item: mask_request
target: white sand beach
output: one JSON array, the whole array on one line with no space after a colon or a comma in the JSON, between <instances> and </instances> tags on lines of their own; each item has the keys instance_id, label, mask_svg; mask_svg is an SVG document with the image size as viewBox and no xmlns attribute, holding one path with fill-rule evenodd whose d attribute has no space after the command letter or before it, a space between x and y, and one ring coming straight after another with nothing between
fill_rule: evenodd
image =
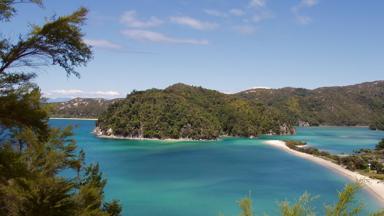
<instances>
[{"instance_id":1,"label":"white sand beach","mask_svg":"<svg viewBox=\"0 0 384 216\"><path fill-rule=\"evenodd\" d=\"M264 142L269 145L280 149L292 154L301 158L306 159L321 165L328 168L337 173L347 177L353 181L358 181L363 183L363 188L370 192L372 194L384 205L384 182L379 180L373 179L360 174L349 170L339 165L325 159L308 154L301 152L293 150L286 146L285 142L278 140L270 140Z\"/></svg>"}]
</instances>

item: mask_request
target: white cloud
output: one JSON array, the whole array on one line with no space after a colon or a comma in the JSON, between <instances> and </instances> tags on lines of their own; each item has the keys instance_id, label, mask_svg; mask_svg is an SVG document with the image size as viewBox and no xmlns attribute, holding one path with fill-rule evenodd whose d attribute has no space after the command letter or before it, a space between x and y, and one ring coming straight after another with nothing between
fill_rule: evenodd
<instances>
[{"instance_id":1,"label":"white cloud","mask_svg":"<svg viewBox=\"0 0 384 216\"><path fill-rule=\"evenodd\" d=\"M82 90L74 89L62 89L60 90L52 90L51 93L56 94L63 94L61 95L70 94L82 94L83 92Z\"/></svg>"},{"instance_id":2,"label":"white cloud","mask_svg":"<svg viewBox=\"0 0 384 216\"><path fill-rule=\"evenodd\" d=\"M185 38L177 38L173 37L157 32L142 30L135 30L127 29L129 30L124 30L123 29L122 34L132 39L138 40L141 41L149 41L159 43L169 43L182 44L203 45L207 45L210 43L206 40L191 39Z\"/></svg>"},{"instance_id":3,"label":"white cloud","mask_svg":"<svg viewBox=\"0 0 384 216\"><path fill-rule=\"evenodd\" d=\"M266 4L266 0L251 0L249 4L250 7L256 8L260 8L265 6Z\"/></svg>"},{"instance_id":4,"label":"white cloud","mask_svg":"<svg viewBox=\"0 0 384 216\"><path fill-rule=\"evenodd\" d=\"M312 20L312 18L308 16L302 15L300 13L303 9L307 8L311 8L317 5L318 4L318 0L301 0L299 4L292 7L292 12L294 15L297 21L301 24L309 24Z\"/></svg>"},{"instance_id":5,"label":"white cloud","mask_svg":"<svg viewBox=\"0 0 384 216\"><path fill-rule=\"evenodd\" d=\"M238 26L234 26L233 28L236 32L247 35L255 33L257 29L254 26L250 25L240 25Z\"/></svg>"},{"instance_id":6,"label":"white cloud","mask_svg":"<svg viewBox=\"0 0 384 216\"><path fill-rule=\"evenodd\" d=\"M234 16L244 16L245 14L245 12L243 10L235 8L234 8L230 10L229 13Z\"/></svg>"},{"instance_id":7,"label":"white cloud","mask_svg":"<svg viewBox=\"0 0 384 216\"><path fill-rule=\"evenodd\" d=\"M120 49L123 48L119 45L114 43L107 40L99 39L85 39L84 42L89 45L95 47L101 48L114 49Z\"/></svg>"},{"instance_id":8,"label":"white cloud","mask_svg":"<svg viewBox=\"0 0 384 216\"><path fill-rule=\"evenodd\" d=\"M203 10L205 14L216 17L220 17L224 18L232 16L243 16L247 13L243 10L238 8L233 8L226 12L225 12L213 9L207 9Z\"/></svg>"},{"instance_id":9,"label":"white cloud","mask_svg":"<svg viewBox=\"0 0 384 216\"><path fill-rule=\"evenodd\" d=\"M113 91L95 91L97 92L92 92L93 94L103 96L111 97L115 96L119 96L120 94L119 92Z\"/></svg>"},{"instance_id":10,"label":"white cloud","mask_svg":"<svg viewBox=\"0 0 384 216\"><path fill-rule=\"evenodd\" d=\"M250 20L256 23L269 19L273 18L274 17L272 13L273 12L270 12L266 6L267 2L267 0L251 0L249 4L251 8L253 8L254 13L253 14L250 18Z\"/></svg>"},{"instance_id":11,"label":"white cloud","mask_svg":"<svg viewBox=\"0 0 384 216\"><path fill-rule=\"evenodd\" d=\"M301 3L302 4L309 7L312 7L318 4L318 0L302 0Z\"/></svg>"},{"instance_id":12,"label":"white cloud","mask_svg":"<svg viewBox=\"0 0 384 216\"><path fill-rule=\"evenodd\" d=\"M163 21L158 18L153 16L151 17L147 20L141 20L138 18L137 17L137 12L133 10L129 11L126 11L121 17L120 21L130 27L137 28L146 28L155 27L163 24Z\"/></svg>"},{"instance_id":13,"label":"white cloud","mask_svg":"<svg viewBox=\"0 0 384 216\"><path fill-rule=\"evenodd\" d=\"M249 89L273 89L271 87L261 86L255 86L251 88Z\"/></svg>"},{"instance_id":14,"label":"white cloud","mask_svg":"<svg viewBox=\"0 0 384 216\"><path fill-rule=\"evenodd\" d=\"M252 21L257 23L262 21L265 20L273 18L273 14L271 12L264 10L259 12L254 15L253 16L251 20L252 20Z\"/></svg>"},{"instance_id":15,"label":"white cloud","mask_svg":"<svg viewBox=\"0 0 384 216\"><path fill-rule=\"evenodd\" d=\"M218 17L226 17L229 16L225 13L217 10L211 9L206 9L202 10L208 15Z\"/></svg>"},{"instance_id":16,"label":"white cloud","mask_svg":"<svg viewBox=\"0 0 384 216\"><path fill-rule=\"evenodd\" d=\"M201 30L211 30L216 28L218 24L214 23L201 21L190 17L184 16L179 16L177 17L170 17L170 21L177 24L186 26L190 27L194 29Z\"/></svg>"},{"instance_id":17,"label":"white cloud","mask_svg":"<svg viewBox=\"0 0 384 216\"><path fill-rule=\"evenodd\" d=\"M87 91L76 89L57 89L59 90L54 90L48 91L43 93L44 96L50 98L74 98L78 97L89 98L115 98L121 96L120 92L114 91Z\"/></svg>"},{"instance_id":18,"label":"white cloud","mask_svg":"<svg viewBox=\"0 0 384 216\"><path fill-rule=\"evenodd\" d=\"M305 16L296 14L296 19L299 23L304 25L308 24L312 22L312 18L308 16Z\"/></svg>"}]
</instances>

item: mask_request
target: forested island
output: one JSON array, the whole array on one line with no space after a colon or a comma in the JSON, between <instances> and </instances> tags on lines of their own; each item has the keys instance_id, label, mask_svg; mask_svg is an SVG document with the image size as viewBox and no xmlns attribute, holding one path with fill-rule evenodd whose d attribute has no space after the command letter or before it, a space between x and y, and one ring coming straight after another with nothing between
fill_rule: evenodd
<instances>
[{"instance_id":1,"label":"forested island","mask_svg":"<svg viewBox=\"0 0 384 216\"><path fill-rule=\"evenodd\" d=\"M265 106L257 101L249 101L232 95L228 95L212 90L181 84L175 84L163 90L156 89L152 89L145 91L137 91L128 95L126 99L113 103L104 113L99 116L97 123L97 134L103 136L113 136L131 138L179 139L207 140L216 139L221 136L238 136L251 137L258 136L262 134L290 134L294 133L294 128L284 117L279 111Z\"/></svg>"}]
</instances>

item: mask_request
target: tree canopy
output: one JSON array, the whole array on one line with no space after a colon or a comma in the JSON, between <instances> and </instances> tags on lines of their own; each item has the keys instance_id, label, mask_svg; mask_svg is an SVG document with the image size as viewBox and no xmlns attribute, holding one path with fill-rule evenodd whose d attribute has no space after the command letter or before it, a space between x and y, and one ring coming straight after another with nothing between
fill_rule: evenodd
<instances>
[{"instance_id":1,"label":"tree canopy","mask_svg":"<svg viewBox=\"0 0 384 216\"><path fill-rule=\"evenodd\" d=\"M97 124L102 134L141 138L155 138L164 139L171 138L176 139L180 138L199 139L215 139L221 135L238 136L242 136L247 137L270 133L275 134L288 134L293 133L293 129L289 123L282 118L277 111L267 108L259 103L254 103L212 90L180 84L177 84L162 90L153 89L141 92L134 92L127 96L126 100L121 100L114 103L100 116Z\"/></svg>"},{"instance_id":2,"label":"tree canopy","mask_svg":"<svg viewBox=\"0 0 384 216\"><path fill-rule=\"evenodd\" d=\"M81 27L86 19L87 9L81 8L69 15L53 18L41 26L34 25L29 33L19 37L17 41L4 38L0 38L0 215L18 216L23 215L45 215L49 216L72 215L118 216L121 212L121 206L117 201L105 202L103 190L107 181L103 177L98 164L85 165L85 153L77 148L76 141L72 139L71 128L60 129L48 127L48 116L46 107L41 103L42 99L39 87L31 81L37 76L37 69L27 73L25 71L49 65L58 65L69 75L80 76L75 68L85 65L92 57L91 49L83 40L83 35ZM32 3L41 5L43 1L35 0L26 1L0 0L0 21L11 21L12 16L16 14L16 5L22 3ZM63 171L76 174L72 176L62 175Z\"/></svg>"}]
</instances>

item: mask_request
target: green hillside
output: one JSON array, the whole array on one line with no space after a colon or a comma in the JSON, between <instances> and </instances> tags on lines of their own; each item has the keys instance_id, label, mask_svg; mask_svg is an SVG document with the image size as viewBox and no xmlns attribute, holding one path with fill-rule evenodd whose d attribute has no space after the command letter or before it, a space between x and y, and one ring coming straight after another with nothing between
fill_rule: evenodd
<instances>
[{"instance_id":1,"label":"green hillside","mask_svg":"<svg viewBox=\"0 0 384 216\"><path fill-rule=\"evenodd\" d=\"M384 81L378 81L340 87L325 87L312 90L297 88L267 89L253 89L241 92L235 95L241 98L256 102L260 102L270 107L278 109L291 119L294 124L299 124L299 122L307 122L311 125L340 125L345 126L370 125L374 128L380 129L383 124L384 108Z\"/></svg>"},{"instance_id":2,"label":"green hillside","mask_svg":"<svg viewBox=\"0 0 384 216\"><path fill-rule=\"evenodd\" d=\"M159 124L163 128L172 128L167 125L173 123L158 119L155 114L161 115L165 120L176 118L174 113L185 118L174 121L182 125L187 121L190 125L185 130L193 126L201 129L206 125L210 127L204 129L217 131L216 128L220 128L219 134L223 133L248 136L263 133L268 133L271 128L276 132L281 122L289 122L293 125L324 125L347 126L368 125L373 129L384 129L384 80L354 85L338 87L325 87L312 90L299 88L263 89L252 89L231 95L224 94L217 91L180 84L173 85L164 90L158 90L154 89L142 92L134 92L126 99L112 107L108 112L116 118L115 110L130 114L123 117L127 120L133 120L130 113L137 109L144 110L141 115L151 116L155 119L145 120L146 124ZM98 99L84 99L78 98L67 102L54 104L51 115L53 117L69 117L96 118L106 111L108 106L120 100L118 99L110 100ZM164 134L154 134L157 137L179 136L177 128L173 133L169 131ZM129 134L135 136L152 136L150 130L144 130L147 134L141 134L140 130L135 130L138 134ZM115 123L123 124L123 120L114 120ZM205 137L203 131L196 137ZM114 125L109 121L105 121L105 125ZM119 128L119 134L122 127L114 126L113 128ZM152 111L145 111L151 107ZM152 131L159 131L154 127ZM102 119L108 114L104 113ZM209 120L209 124L204 123ZM128 127L138 127L132 125ZM129 124L138 124L130 122ZM144 121L134 120L139 122Z\"/></svg>"},{"instance_id":3,"label":"green hillside","mask_svg":"<svg viewBox=\"0 0 384 216\"><path fill-rule=\"evenodd\" d=\"M100 114L106 110L109 105L120 99L107 100L100 98L76 98L66 102L50 103L50 117L73 118L97 118Z\"/></svg>"},{"instance_id":4,"label":"green hillside","mask_svg":"<svg viewBox=\"0 0 384 216\"><path fill-rule=\"evenodd\" d=\"M171 138L175 139L179 138L200 139L214 139L222 135L237 136L257 136L261 134L271 133L275 134L288 133L293 133L293 128L284 124L286 122L278 112L259 103L256 103L233 96L224 94L217 91L210 90L199 87L194 87L182 84L176 84L163 90L153 89L145 91L135 92L127 96L127 98L113 104L100 116L97 124L100 130L100 134L140 138L157 138L162 139Z\"/></svg>"}]
</instances>

